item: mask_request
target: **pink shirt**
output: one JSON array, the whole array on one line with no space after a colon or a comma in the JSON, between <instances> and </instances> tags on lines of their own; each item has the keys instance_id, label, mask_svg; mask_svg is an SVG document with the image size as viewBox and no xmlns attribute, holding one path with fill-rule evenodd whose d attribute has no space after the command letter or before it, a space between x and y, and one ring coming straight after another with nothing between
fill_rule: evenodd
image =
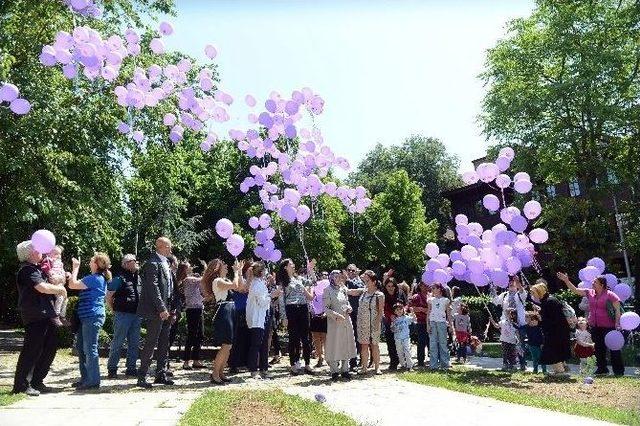
<instances>
[{"instance_id":1,"label":"pink shirt","mask_svg":"<svg viewBox=\"0 0 640 426\"><path fill-rule=\"evenodd\" d=\"M609 328L615 328L615 320L610 318L607 309L607 301L611 301L612 303L620 301L618 296L613 292L608 290L597 296L595 290L591 289L586 291L586 296L589 303L589 316L588 321L591 326Z\"/></svg>"}]
</instances>

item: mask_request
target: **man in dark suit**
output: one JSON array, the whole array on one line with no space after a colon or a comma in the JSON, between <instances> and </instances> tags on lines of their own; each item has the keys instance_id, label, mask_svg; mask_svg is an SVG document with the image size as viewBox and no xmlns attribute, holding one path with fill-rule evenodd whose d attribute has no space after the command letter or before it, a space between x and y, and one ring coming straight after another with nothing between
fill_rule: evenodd
<instances>
[{"instance_id":1,"label":"man in dark suit","mask_svg":"<svg viewBox=\"0 0 640 426\"><path fill-rule=\"evenodd\" d=\"M147 333L144 346L140 355L141 361L138 371L138 387L151 388L151 384L146 381L146 376L151 363L154 350L157 346L156 356L157 362L154 384L174 385L174 382L166 376L166 363L169 349L170 315L169 310L172 304L172 300L175 285L167 258L171 253L171 241L165 237L161 237L156 240L155 246L156 250L143 266L141 275L142 283L142 288L136 313L146 321Z\"/></svg>"}]
</instances>

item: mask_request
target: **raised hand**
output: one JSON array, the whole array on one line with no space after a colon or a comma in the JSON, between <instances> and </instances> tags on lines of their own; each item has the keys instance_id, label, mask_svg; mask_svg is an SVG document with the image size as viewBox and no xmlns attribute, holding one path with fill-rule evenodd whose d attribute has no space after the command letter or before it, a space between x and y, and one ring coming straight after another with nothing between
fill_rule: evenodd
<instances>
[{"instance_id":1,"label":"raised hand","mask_svg":"<svg viewBox=\"0 0 640 426\"><path fill-rule=\"evenodd\" d=\"M80 263L80 258L72 258L72 269L79 269L80 267L81 261Z\"/></svg>"}]
</instances>

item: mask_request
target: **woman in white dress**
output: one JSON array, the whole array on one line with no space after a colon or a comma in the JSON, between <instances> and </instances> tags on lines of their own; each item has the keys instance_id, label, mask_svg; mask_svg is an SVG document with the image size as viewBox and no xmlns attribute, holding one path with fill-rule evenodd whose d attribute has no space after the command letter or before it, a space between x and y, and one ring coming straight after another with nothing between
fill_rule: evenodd
<instances>
[{"instance_id":1,"label":"woman in white dress","mask_svg":"<svg viewBox=\"0 0 640 426\"><path fill-rule=\"evenodd\" d=\"M353 325L350 316L352 309L347 296L358 296L363 293L364 289L346 289L346 276L342 271L334 270L329 275L330 285L324 290L323 299L327 321L327 330L325 346L325 356L330 368L332 381L337 381L340 376L348 381L351 377L349 371L349 359L356 357L356 349Z\"/></svg>"}]
</instances>

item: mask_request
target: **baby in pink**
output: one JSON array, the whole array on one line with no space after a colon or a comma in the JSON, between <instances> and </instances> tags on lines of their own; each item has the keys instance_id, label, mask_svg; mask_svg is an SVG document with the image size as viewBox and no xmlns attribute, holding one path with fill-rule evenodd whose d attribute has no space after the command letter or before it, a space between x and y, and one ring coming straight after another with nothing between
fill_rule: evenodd
<instances>
[{"instance_id":1,"label":"baby in pink","mask_svg":"<svg viewBox=\"0 0 640 426\"><path fill-rule=\"evenodd\" d=\"M64 266L61 257L64 248L60 246L55 246L47 255L47 256L43 262L42 269L47 275L50 283L56 285L64 286L67 279L67 273L64 269ZM67 300L66 296L57 295L55 305L56 312L61 318L65 318L66 314L66 310Z\"/></svg>"}]
</instances>

